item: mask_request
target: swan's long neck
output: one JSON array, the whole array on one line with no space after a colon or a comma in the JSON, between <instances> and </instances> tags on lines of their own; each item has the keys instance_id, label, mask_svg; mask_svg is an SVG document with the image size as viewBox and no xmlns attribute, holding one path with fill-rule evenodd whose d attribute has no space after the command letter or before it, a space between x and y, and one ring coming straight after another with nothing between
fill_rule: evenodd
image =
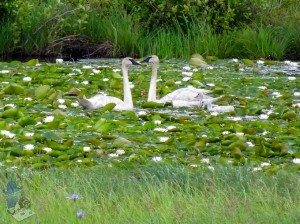
<instances>
[{"instance_id":1,"label":"swan's long neck","mask_svg":"<svg viewBox=\"0 0 300 224\"><path fill-rule=\"evenodd\" d=\"M123 65L122 64L123 81L123 88L124 100L123 100L125 105L131 108L133 108L133 103L132 96L129 83L128 72L128 67Z\"/></svg>"},{"instance_id":2,"label":"swan's long neck","mask_svg":"<svg viewBox=\"0 0 300 224\"><path fill-rule=\"evenodd\" d=\"M154 63L152 69L152 74L150 84L148 95L148 102L151 101L156 101L156 84L157 78L158 64L156 63Z\"/></svg>"}]
</instances>

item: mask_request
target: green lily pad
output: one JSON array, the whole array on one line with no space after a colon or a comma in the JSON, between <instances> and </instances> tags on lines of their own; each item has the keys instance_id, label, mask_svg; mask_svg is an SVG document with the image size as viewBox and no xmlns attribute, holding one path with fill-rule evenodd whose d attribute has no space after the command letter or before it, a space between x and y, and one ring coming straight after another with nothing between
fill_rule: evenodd
<instances>
[{"instance_id":1,"label":"green lily pad","mask_svg":"<svg viewBox=\"0 0 300 224\"><path fill-rule=\"evenodd\" d=\"M36 88L35 93L36 98L40 99L45 97L49 91L51 87L48 85L41 85L43 86L38 86L40 87Z\"/></svg>"},{"instance_id":2,"label":"green lily pad","mask_svg":"<svg viewBox=\"0 0 300 224\"><path fill-rule=\"evenodd\" d=\"M3 93L10 94L16 94L14 95L24 94L25 92L25 91L24 87L21 86L17 84L10 84L10 85L6 87L3 91L5 92Z\"/></svg>"},{"instance_id":3,"label":"green lily pad","mask_svg":"<svg viewBox=\"0 0 300 224\"><path fill-rule=\"evenodd\" d=\"M131 141L128 140L122 137L119 137L115 139L113 143L113 147L116 148L127 148L132 146L132 145Z\"/></svg>"}]
</instances>

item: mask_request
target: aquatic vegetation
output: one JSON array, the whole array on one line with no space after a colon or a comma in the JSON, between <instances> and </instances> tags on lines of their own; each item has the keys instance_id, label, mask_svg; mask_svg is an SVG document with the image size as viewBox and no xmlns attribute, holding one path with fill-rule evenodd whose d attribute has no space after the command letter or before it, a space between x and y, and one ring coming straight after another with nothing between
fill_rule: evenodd
<instances>
[{"instance_id":1,"label":"aquatic vegetation","mask_svg":"<svg viewBox=\"0 0 300 224\"><path fill-rule=\"evenodd\" d=\"M234 111L223 113L192 108L173 108L171 104L161 105L146 101L151 76L149 66L134 67L129 77L134 103L136 109L132 111L112 111L113 105L108 105L98 110L83 110L75 100L85 95L89 97L100 92L117 97L122 97L122 78L120 68L120 60L115 59L83 60L77 63L70 62L46 63L33 60L23 63L17 61L7 62L0 62L0 72L2 80L0 84L0 140L0 162L7 167L32 167L38 169L50 167L66 167L89 166L104 164L111 166L127 167L131 164L151 162L182 164L194 169L203 165L213 172L216 163L222 163L234 166L247 164L254 171L262 171L275 173L282 169L290 171L299 171L300 147L299 89L300 83L299 62L283 62L253 61L248 59L212 60L205 67L193 65L183 60L162 60L157 81L157 94L159 98L174 90L192 85L196 88L206 87L213 97L220 97L216 103L223 106L234 105ZM184 81L185 76L190 79Z\"/></svg>"}]
</instances>

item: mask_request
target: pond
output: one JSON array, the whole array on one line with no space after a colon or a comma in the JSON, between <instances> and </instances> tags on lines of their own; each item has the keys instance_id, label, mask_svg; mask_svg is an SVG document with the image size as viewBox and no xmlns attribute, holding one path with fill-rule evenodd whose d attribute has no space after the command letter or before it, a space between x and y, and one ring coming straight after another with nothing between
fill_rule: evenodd
<instances>
[{"instance_id":1,"label":"pond","mask_svg":"<svg viewBox=\"0 0 300 224\"><path fill-rule=\"evenodd\" d=\"M39 168L54 167L90 166L102 163L112 166L129 167L136 163L145 163L150 160L163 163L182 164L192 169L203 166L213 170L214 164L221 163L232 166L244 165L255 171L260 170L275 173L282 168L293 172L300 171L300 64L295 62L260 61L230 59L210 61L206 67L193 67L188 60L161 60L158 72L157 93L160 98L172 90L191 85L197 88L203 88L211 91L208 95L221 98L214 104L234 106L234 111L225 113L211 112L205 109L193 108L173 108L171 104L160 105L146 103L151 73L151 65L133 66L129 67L129 79L135 107L134 111L111 111L109 107L97 110L83 110L75 99L84 95L88 98L100 92L123 99L121 64L121 59L82 60L78 62L48 63L34 59L23 63L18 61L0 62L0 95L1 99L0 108L0 165L10 168L27 167Z\"/></svg>"}]
</instances>

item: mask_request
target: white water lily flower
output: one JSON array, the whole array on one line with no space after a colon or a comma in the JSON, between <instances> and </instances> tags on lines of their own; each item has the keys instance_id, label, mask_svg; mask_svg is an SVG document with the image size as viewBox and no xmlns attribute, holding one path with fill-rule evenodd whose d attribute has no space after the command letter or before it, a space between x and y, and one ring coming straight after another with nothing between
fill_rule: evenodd
<instances>
[{"instance_id":1,"label":"white water lily flower","mask_svg":"<svg viewBox=\"0 0 300 224\"><path fill-rule=\"evenodd\" d=\"M238 59L235 58L231 60L234 62L238 62Z\"/></svg>"},{"instance_id":2,"label":"white water lily flower","mask_svg":"<svg viewBox=\"0 0 300 224\"><path fill-rule=\"evenodd\" d=\"M231 133L228 131L223 131L222 134L225 135Z\"/></svg>"},{"instance_id":3,"label":"white water lily flower","mask_svg":"<svg viewBox=\"0 0 300 224\"><path fill-rule=\"evenodd\" d=\"M200 71L196 68L195 68L191 71L196 72Z\"/></svg>"},{"instance_id":4,"label":"white water lily flower","mask_svg":"<svg viewBox=\"0 0 300 224\"><path fill-rule=\"evenodd\" d=\"M56 100L58 101L57 102L61 104L64 104L65 102L65 100L61 98Z\"/></svg>"},{"instance_id":5,"label":"white water lily flower","mask_svg":"<svg viewBox=\"0 0 300 224\"><path fill-rule=\"evenodd\" d=\"M268 88L265 86L260 86L259 85L258 89L264 90Z\"/></svg>"},{"instance_id":6,"label":"white water lily flower","mask_svg":"<svg viewBox=\"0 0 300 224\"><path fill-rule=\"evenodd\" d=\"M158 162L162 161L162 157L158 156L154 156L153 158L152 156L152 161L157 162Z\"/></svg>"},{"instance_id":7,"label":"white water lily flower","mask_svg":"<svg viewBox=\"0 0 300 224\"><path fill-rule=\"evenodd\" d=\"M183 77L182 81L188 81L192 78L189 77Z\"/></svg>"},{"instance_id":8,"label":"white water lily flower","mask_svg":"<svg viewBox=\"0 0 300 224\"><path fill-rule=\"evenodd\" d=\"M25 98L24 99L24 100L31 101L32 101L32 98L28 97L27 97Z\"/></svg>"},{"instance_id":9,"label":"white water lily flower","mask_svg":"<svg viewBox=\"0 0 300 224\"><path fill-rule=\"evenodd\" d=\"M270 132L267 131L265 131L261 133L263 134L261 135L266 135Z\"/></svg>"},{"instance_id":10,"label":"white water lily flower","mask_svg":"<svg viewBox=\"0 0 300 224\"><path fill-rule=\"evenodd\" d=\"M3 107L7 107L16 108L16 105L14 104L7 104Z\"/></svg>"},{"instance_id":11,"label":"white water lily flower","mask_svg":"<svg viewBox=\"0 0 300 224\"><path fill-rule=\"evenodd\" d=\"M257 60L256 63L259 64L264 64L264 61L260 60Z\"/></svg>"},{"instance_id":12,"label":"white water lily flower","mask_svg":"<svg viewBox=\"0 0 300 224\"><path fill-rule=\"evenodd\" d=\"M195 168L199 166L196 164L190 164L190 168L191 167Z\"/></svg>"},{"instance_id":13,"label":"white water lily flower","mask_svg":"<svg viewBox=\"0 0 300 224\"><path fill-rule=\"evenodd\" d=\"M300 96L300 92L294 92L294 94L293 95L297 97Z\"/></svg>"},{"instance_id":14,"label":"white water lily flower","mask_svg":"<svg viewBox=\"0 0 300 224\"><path fill-rule=\"evenodd\" d=\"M134 84L131 83L133 82L129 82L129 86L131 89L134 88Z\"/></svg>"},{"instance_id":15,"label":"white water lily flower","mask_svg":"<svg viewBox=\"0 0 300 224\"><path fill-rule=\"evenodd\" d=\"M214 171L216 169L212 166L210 164L207 168L212 171Z\"/></svg>"},{"instance_id":16,"label":"white water lily flower","mask_svg":"<svg viewBox=\"0 0 300 224\"><path fill-rule=\"evenodd\" d=\"M202 158L201 161L203 163L209 164L210 162L209 158Z\"/></svg>"},{"instance_id":17,"label":"white water lily flower","mask_svg":"<svg viewBox=\"0 0 300 224\"><path fill-rule=\"evenodd\" d=\"M255 172L257 171L261 171L263 169L260 167L255 167L251 170Z\"/></svg>"},{"instance_id":18,"label":"white water lily flower","mask_svg":"<svg viewBox=\"0 0 300 224\"><path fill-rule=\"evenodd\" d=\"M153 121L156 125L160 125L161 124L161 120L155 120Z\"/></svg>"},{"instance_id":19,"label":"white water lily flower","mask_svg":"<svg viewBox=\"0 0 300 224\"><path fill-rule=\"evenodd\" d=\"M252 142L248 141L245 143L250 147L254 147L254 144Z\"/></svg>"},{"instance_id":20,"label":"white water lily flower","mask_svg":"<svg viewBox=\"0 0 300 224\"><path fill-rule=\"evenodd\" d=\"M54 116L48 116L46 117L45 117L43 121L46 123L52 122L54 120Z\"/></svg>"},{"instance_id":21,"label":"white water lily flower","mask_svg":"<svg viewBox=\"0 0 300 224\"><path fill-rule=\"evenodd\" d=\"M30 151L34 149L36 147L32 144L27 144L24 146L24 150Z\"/></svg>"},{"instance_id":22,"label":"white water lily flower","mask_svg":"<svg viewBox=\"0 0 300 224\"><path fill-rule=\"evenodd\" d=\"M108 156L114 158L112 157L116 157L120 156L116 153L112 153L108 154Z\"/></svg>"},{"instance_id":23,"label":"white water lily flower","mask_svg":"<svg viewBox=\"0 0 300 224\"><path fill-rule=\"evenodd\" d=\"M116 73L122 71L119 69L113 69L112 71Z\"/></svg>"},{"instance_id":24,"label":"white water lily flower","mask_svg":"<svg viewBox=\"0 0 300 224\"><path fill-rule=\"evenodd\" d=\"M125 150L121 149L117 149L119 150L116 150L116 154L121 155L125 154Z\"/></svg>"},{"instance_id":25,"label":"white water lily flower","mask_svg":"<svg viewBox=\"0 0 300 224\"><path fill-rule=\"evenodd\" d=\"M88 152L92 150L91 149L89 146L84 146L83 149L84 152Z\"/></svg>"},{"instance_id":26,"label":"white water lily flower","mask_svg":"<svg viewBox=\"0 0 300 224\"><path fill-rule=\"evenodd\" d=\"M92 72L96 74L100 73L102 71L95 69L93 69Z\"/></svg>"},{"instance_id":27,"label":"white water lily flower","mask_svg":"<svg viewBox=\"0 0 300 224\"><path fill-rule=\"evenodd\" d=\"M191 70L191 67L187 66L185 66L181 69L186 70Z\"/></svg>"},{"instance_id":28,"label":"white water lily flower","mask_svg":"<svg viewBox=\"0 0 300 224\"><path fill-rule=\"evenodd\" d=\"M63 59L56 59L56 64L60 64L63 63Z\"/></svg>"},{"instance_id":29,"label":"white water lily flower","mask_svg":"<svg viewBox=\"0 0 300 224\"><path fill-rule=\"evenodd\" d=\"M298 65L298 63L296 62L292 62L288 60L284 61L285 64L293 67L297 67Z\"/></svg>"},{"instance_id":30,"label":"white water lily flower","mask_svg":"<svg viewBox=\"0 0 300 224\"><path fill-rule=\"evenodd\" d=\"M259 117L260 119L264 119L265 120L269 118L270 117L266 114L260 114Z\"/></svg>"},{"instance_id":31,"label":"white water lily flower","mask_svg":"<svg viewBox=\"0 0 300 224\"><path fill-rule=\"evenodd\" d=\"M297 79L295 78L297 77L291 76L287 78L289 79L288 80L292 81Z\"/></svg>"},{"instance_id":32,"label":"white water lily flower","mask_svg":"<svg viewBox=\"0 0 300 224\"><path fill-rule=\"evenodd\" d=\"M244 136L244 133L242 132L236 132L236 136L240 136L240 137Z\"/></svg>"},{"instance_id":33,"label":"white water lily flower","mask_svg":"<svg viewBox=\"0 0 300 224\"><path fill-rule=\"evenodd\" d=\"M9 138L14 138L15 136L15 134L10 132L10 131L5 130L1 130L1 132L0 133L5 136Z\"/></svg>"},{"instance_id":34,"label":"white water lily flower","mask_svg":"<svg viewBox=\"0 0 300 224\"><path fill-rule=\"evenodd\" d=\"M0 73L5 74L10 73L10 71L8 70L0 70Z\"/></svg>"},{"instance_id":35,"label":"white water lily flower","mask_svg":"<svg viewBox=\"0 0 300 224\"><path fill-rule=\"evenodd\" d=\"M85 80L81 82L82 84L87 85L89 84L89 81Z\"/></svg>"},{"instance_id":36,"label":"white water lily flower","mask_svg":"<svg viewBox=\"0 0 300 224\"><path fill-rule=\"evenodd\" d=\"M79 105L79 103L78 102L75 102L71 103L71 106L74 107L78 107Z\"/></svg>"},{"instance_id":37,"label":"white water lily flower","mask_svg":"<svg viewBox=\"0 0 300 224\"><path fill-rule=\"evenodd\" d=\"M79 74L83 74L83 73L80 69L76 68L74 68L71 70L78 72ZM71 74L76 75L76 74L71 73Z\"/></svg>"},{"instance_id":38,"label":"white water lily flower","mask_svg":"<svg viewBox=\"0 0 300 224\"><path fill-rule=\"evenodd\" d=\"M207 83L206 85L210 87L214 87L216 85L213 83Z\"/></svg>"},{"instance_id":39,"label":"white water lily flower","mask_svg":"<svg viewBox=\"0 0 300 224\"><path fill-rule=\"evenodd\" d=\"M295 103L297 104L293 104L292 107L299 108L300 108L300 103Z\"/></svg>"},{"instance_id":40,"label":"white water lily flower","mask_svg":"<svg viewBox=\"0 0 300 224\"><path fill-rule=\"evenodd\" d=\"M32 132L29 132L25 133L25 135L26 137L30 137L34 136L34 133Z\"/></svg>"},{"instance_id":41,"label":"white water lily flower","mask_svg":"<svg viewBox=\"0 0 300 224\"><path fill-rule=\"evenodd\" d=\"M171 126L167 126L168 131L169 130L176 129L176 126L170 125Z\"/></svg>"},{"instance_id":42,"label":"white water lily flower","mask_svg":"<svg viewBox=\"0 0 300 224\"><path fill-rule=\"evenodd\" d=\"M161 142L165 142L169 140L169 137L159 137L159 141Z\"/></svg>"},{"instance_id":43,"label":"white water lily flower","mask_svg":"<svg viewBox=\"0 0 300 224\"><path fill-rule=\"evenodd\" d=\"M272 165L268 162L262 162L261 165L261 167L269 166Z\"/></svg>"},{"instance_id":44,"label":"white water lily flower","mask_svg":"<svg viewBox=\"0 0 300 224\"><path fill-rule=\"evenodd\" d=\"M101 79L105 82L110 81L108 80L110 79L106 78Z\"/></svg>"},{"instance_id":45,"label":"white water lily flower","mask_svg":"<svg viewBox=\"0 0 300 224\"><path fill-rule=\"evenodd\" d=\"M52 150L53 149L49 147L45 147L41 149L46 152L51 152Z\"/></svg>"},{"instance_id":46,"label":"white water lily flower","mask_svg":"<svg viewBox=\"0 0 300 224\"><path fill-rule=\"evenodd\" d=\"M175 84L178 85L182 83L181 81L175 81Z\"/></svg>"},{"instance_id":47,"label":"white water lily flower","mask_svg":"<svg viewBox=\"0 0 300 224\"><path fill-rule=\"evenodd\" d=\"M154 131L163 132L167 132L169 130L165 128L160 128L158 127L154 129Z\"/></svg>"},{"instance_id":48,"label":"white water lily flower","mask_svg":"<svg viewBox=\"0 0 300 224\"><path fill-rule=\"evenodd\" d=\"M90 65L83 65L82 68L85 69L91 69L93 67Z\"/></svg>"},{"instance_id":49,"label":"white water lily flower","mask_svg":"<svg viewBox=\"0 0 300 224\"><path fill-rule=\"evenodd\" d=\"M29 82L32 81L32 78L30 77L25 77L24 76L23 81Z\"/></svg>"},{"instance_id":50,"label":"white water lily flower","mask_svg":"<svg viewBox=\"0 0 300 224\"><path fill-rule=\"evenodd\" d=\"M283 96L277 91L272 93L273 96L278 97L276 98Z\"/></svg>"},{"instance_id":51,"label":"white water lily flower","mask_svg":"<svg viewBox=\"0 0 300 224\"><path fill-rule=\"evenodd\" d=\"M239 71L245 71L245 69L243 68L239 68Z\"/></svg>"},{"instance_id":52,"label":"white water lily flower","mask_svg":"<svg viewBox=\"0 0 300 224\"><path fill-rule=\"evenodd\" d=\"M182 75L190 77L193 75L193 72L188 72L184 71L183 70Z\"/></svg>"},{"instance_id":53,"label":"white water lily flower","mask_svg":"<svg viewBox=\"0 0 300 224\"><path fill-rule=\"evenodd\" d=\"M293 158L292 162L296 164L300 164L300 158Z\"/></svg>"},{"instance_id":54,"label":"white water lily flower","mask_svg":"<svg viewBox=\"0 0 300 224\"><path fill-rule=\"evenodd\" d=\"M209 67L205 67L210 70L214 69L214 67L212 66L207 66Z\"/></svg>"},{"instance_id":55,"label":"white water lily flower","mask_svg":"<svg viewBox=\"0 0 300 224\"><path fill-rule=\"evenodd\" d=\"M82 160L80 159L77 160L78 163L82 163Z\"/></svg>"},{"instance_id":56,"label":"white water lily flower","mask_svg":"<svg viewBox=\"0 0 300 224\"><path fill-rule=\"evenodd\" d=\"M139 111L137 112L138 116L148 115L147 114L147 112L145 111Z\"/></svg>"},{"instance_id":57,"label":"white water lily flower","mask_svg":"<svg viewBox=\"0 0 300 224\"><path fill-rule=\"evenodd\" d=\"M217 116L218 114L218 112L211 112L212 117L213 116Z\"/></svg>"},{"instance_id":58,"label":"white water lily flower","mask_svg":"<svg viewBox=\"0 0 300 224\"><path fill-rule=\"evenodd\" d=\"M62 109L66 109L67 107L67 106L63 104L59 104L61 105L58 105L58 108Z\"/></svg>"}]
</instances>

